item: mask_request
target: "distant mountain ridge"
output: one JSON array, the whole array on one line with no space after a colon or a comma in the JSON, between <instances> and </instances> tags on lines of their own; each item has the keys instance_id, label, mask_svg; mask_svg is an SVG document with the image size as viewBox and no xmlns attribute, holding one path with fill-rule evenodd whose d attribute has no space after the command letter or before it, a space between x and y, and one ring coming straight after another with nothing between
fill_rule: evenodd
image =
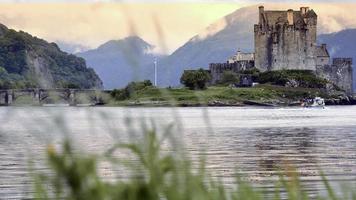
<instances>
[{"instance_id":1,"label":"distant mountain ridge","mask_svg":"<svg viewBox=\"0 0 356 200\"><path fill-rule=\"evenodd\" d=\"M102 82L93 69L86 67L85 60L61 51L55 43L49 43L44 40L40 39L22 31L17 32L16 30L9 29L4 25L0 24L0 88L26 88L31 87L52 88L70 87L89 88L102 88Z\"/></svg>"},{"instance_id":2,"label":"distant mountain ridge","mask_svg":"<svg viewBox=\"0 0 356 200\"><path fill-rule=\"evenodd\" d=\"M155 47L136 36L129 37L119 40L113 40L106 43L95 49L76 54L86 60L89 66L94 68L104 82L104 87L109 89L123 87L129 82L133 80L153 79L153 62L156 57L158 61L158 84L162 86L175 85L179 85L179 78L184 69L195 69L201 67L207 67L210 62L225 62L227 58L231 56L239 49L245 51L252 51L253 49L253 19L257 18L257 9L251 7L247 7L238 10L208 27L207 30L189 40L189 41L169 56L156 55L151 52Z\"/></svg>"},{"instance_id":3,"label":"distant mountain ridge","mask_svg":"<svg viewBox=\"0 0 356 200\"><path fill-rule=\"evenodd\" d=\"M254 7L244 7L246 8L241 8L219 20L215 23L211 25L203 32L195 36L169 56L160 61L159 70L159 85L165 86L172 85L180 85L179 80L181 75L185 69L207 68L210 62L226 62L229 57L235 54L237 50L240 50L252 53L254 44L253 35L253 25L256 20L257 22L258 10Z\"/></svg>"},{"instance_id":4,"label":"distant mountain ridge","mask_svg":"<svg viewBox=\"0 0 356 200\"><path fill-rule=\"evenodd\" d=\"M113 40L109 41L95 49L76 54L85 59L89 66L93 67L102 79L104 83L104 87L110 89L121 87L124 87L130 81L148 78L151 79L154 77L149 77L149 68L153 69L153 62L156 57L163 57L152 53L154 46L136 36L132 36L119 40Z\"/></svg>"}]
</instances>

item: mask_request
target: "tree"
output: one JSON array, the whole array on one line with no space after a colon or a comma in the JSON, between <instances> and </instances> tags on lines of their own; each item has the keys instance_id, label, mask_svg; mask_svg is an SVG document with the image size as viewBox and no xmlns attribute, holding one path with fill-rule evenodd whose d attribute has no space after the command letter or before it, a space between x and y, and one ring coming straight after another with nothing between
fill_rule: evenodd
<instances>
[{"instance_id":1,"label":"tree","mask_svg":"<svg viewBox=\"0 0 356 200\"><path fill-rule=\"evenodd\" d=\"M149 80L145 80L144 79L143 84L145 87L153 86L152 82Z\"/></svg>"},{"instance_id":2,"label":"tree","mask_svg":"<svg viewBox=\"0 0 356 200\"><path fill-rule=\"evenodd\" d=\"M234 84L239 82L239 76L235 73L232 71L224 71L222 77L220 81L221 84L227 85Z\"/></svg>"},{"instance_id":3,"label":"tree","mask_svg":"<svg viewBox=\"0 0 356 200\"><path fill-rule=\"evenodd\" d=\"M205 70L201 68L198 70L190 70L184 71L184 72L180 80L181 83L187 87L192 90L197 89L205 89L207 85L207 84L211 79L211 77L209 73Z\"/></svg>"},{"instance_id":4,"label":"tree","mask_svg":"<svg viewBox=\"0 0 356 200\"><path fill-rule=\"evenodd\" d=\"M254 67L254 68L242 71L241 74L251 75L251 77L253 81L254 82L258 82L259 77L261 72L260 71L260 70Z\"/></svg>"},{"instance_id":5,"label":"tree","mask_svg":"<svg viewBox=\"0 0 356 200\"><path fill-rule=\"evenodd\" d=\"M143 80L145 81L134 82L130 82L125 88L121 89L116 89L111 92L111 96L113 97L117 100L125 100L129 99L136 93L145 89L153 87L152 82L149 80Z\"/></svg>"}]
</instances>

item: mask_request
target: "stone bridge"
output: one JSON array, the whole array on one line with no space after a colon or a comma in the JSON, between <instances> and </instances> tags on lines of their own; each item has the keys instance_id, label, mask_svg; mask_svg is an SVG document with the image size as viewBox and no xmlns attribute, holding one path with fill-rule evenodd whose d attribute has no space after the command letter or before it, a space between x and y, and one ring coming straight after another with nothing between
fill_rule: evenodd
<instances>
[{"instance_id":1,"label":"stone bridge","mask_svg":"<svg viewBox=\"0 0 356 200\"><path fill-rule=\"evenodd\" d=\"M16 103L23 104L39 105L50 104L67 104L73 106L80 104L92 105L96 105L102 103L102 93L108 93L109 91L96 90L86 89L10 89L8 90L0 90L0 105L4 105L8 106Z\"/></svg>"}]
</instances>

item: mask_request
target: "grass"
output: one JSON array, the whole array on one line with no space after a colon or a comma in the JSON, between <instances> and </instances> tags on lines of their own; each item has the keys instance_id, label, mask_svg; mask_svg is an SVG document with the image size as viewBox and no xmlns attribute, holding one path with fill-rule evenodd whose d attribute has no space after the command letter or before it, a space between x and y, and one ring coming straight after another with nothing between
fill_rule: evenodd
<instances>
[{"instance_id":1,"label":"grass","mask_svg":"<svg viewBox=\"0 0 356 200\"><path fill-rule=\"evenodd\" d=\"M186 88L173 88L163 89L152 87L148 87L132 93L128 99L122 100L118 100L114 103L117 105L153 105L155 104L160 105L164 104L171 105L208 105L214 102L219 102L223 104L230 105L236 104L237 105L241 104L245 101L255 101L263 103L276 102L279 104L287 104L298 101L304 98L319 96L326 98L329 97L322 90L313 88L290 88L266 84L265 84L249 88L233 88L221 86L208 87L206 90L190 90Z\"/></svg>"},{"instance_id":2,"label":"grass","mask_svg":"<svg viewBox=\"0 0 356 200\"><path fill-rule=\"evenodd\" d=\"M161 199L172 200L257 200L270 199L279 200L283 199L296 200L310 200L300 181L299 176L295 169L289 166L285 167L286 171L280 174L280 178L275 184L274 198L249 183L242 181L237 175L234 187L227 187L219 180L211 176L205 166L204 158L195 167L183 152L175 149L169 128L166 132L160 139L154 131L145 131L144 138L135 143L113 145L104 155L92 155L76 153L68 140L63 144L62 151L58 151L52 146L48 146L47 151L49 167L52 173L35 175L36 182L35 187L35 198L42 199L93 200L157 200ZM129 178L125 179L116 179L112 181L106 181L99 175L97 167L101 162L109 162L113 168L124 167ZM328 195L311 198L321 200L356 199L356 193L352 191L345 191L342 197L337 196L323 174L320 174ZM121 159L116 156L117 150L128 155L133 155L132 159L136 161ZM171 147L171 151L161 151L163 142Z\"/></svg>"}]
</instances>

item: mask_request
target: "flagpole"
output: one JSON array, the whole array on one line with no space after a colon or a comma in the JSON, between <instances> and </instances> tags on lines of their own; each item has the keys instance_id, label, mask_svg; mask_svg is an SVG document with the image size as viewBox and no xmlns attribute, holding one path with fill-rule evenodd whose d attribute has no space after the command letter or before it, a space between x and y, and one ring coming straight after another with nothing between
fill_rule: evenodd
<instances>
[{"instance_id":1,"label":"flagpole","mask_svg":"<svg viewBox=\"0 0 356 200\"><path fill-rule=\"evenodd\" d=\"M154 61L154 86L157 86L157 58L155 58Z\"/></svg>"}]
</instances>

